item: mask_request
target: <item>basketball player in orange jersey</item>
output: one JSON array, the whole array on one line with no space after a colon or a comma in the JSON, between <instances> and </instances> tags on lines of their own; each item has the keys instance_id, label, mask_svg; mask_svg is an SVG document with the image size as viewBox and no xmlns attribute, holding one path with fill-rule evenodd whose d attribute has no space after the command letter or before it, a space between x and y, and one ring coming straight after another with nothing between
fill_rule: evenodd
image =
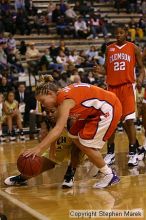
<instances>
[{"instance_id":1,"label":"basketball player in orange jersey","mask_svg":"<svg viewBox=\"0 0 146 220\"><path fill-rule=\"evenodd\" d=\"M77 167L84 159L84 155L80 150L80 149L75 146L72 141L67 135L67 129L65 128L62 133L58 140L56 142L56 148L58 149L54 158L51 158L51 155L49 155L49 151L47 151L41 155L43 158L42 168L39 174L43 173L43 172L48 170L54 168L56 164L60 163L67 159L70 155L71 153L70 162L70 163L67 168L62 185L63 188L71 188L73 185L75 172ZM57 108L55 107L51 108L47 111L47 115L43 121L41 123L41 128L39 134L39 141L42 141L47 135L50 130L55 126L57 117ZM16 186L21 185L19 186L26 184L28 179L32 178L31 177L27 177L22 174L19 174L19 175L7 177L4 181L5 184L9 186ZM68 123L69 128L71 123L71 119Z\"/></svg>"},{"instance_id":2,"label":"basketball player in orange jersey","mask_svg":"<svg viewBox=\"0 0 146 220\"><path fill-rule=\"evenodd\" d=\"M121 105L117 97L113 93L104 90L98 87L87 84L81 83L76 83L59 90L53 82L53 78L49 75L42 78L36 89L36 97L41 103L45 107L49 109L50 107L55 106L58 108L58 116L57 121L55 127L51 130L43 141L35 147L27 150L22 154L26 157L40 155L47 150L50 145L59 137L63 130L67 122L68 118L74 118L74 122L69 131L70 136L76 145L82 152L86 154L91 162L99 168L100 172L104 174L98 182L94 186L94 188L103 188L116 183L119 182L119 178L106 164L100 152L100 150L106 142L110 137L116 128L119 121L121 117L122 112Z\"/></svg>"},{"instance_id":3,"label":"basketball player in orange jersey","mask_svg":"<svg viewBox=\"0 0 146 220\"><path fill-rule=\"evenodd\" d=\"M137 142L136 137L136 132L133 120L136 118L135 109L135 68L137 63L139 70L139 76L137 80L138 86L141 86L145 75L144 68L142 61L141 51L136 45L126 40L127 36L127 31L124 26L121 25L116 29L115 36L117 40L116 42L109 45L106 50L106 54L105 69L98 72L106 75L106 79L108 90L116 94L120 101L122 105L122 119L124 127L128 136L129 142L129 158L128 165L134 166L138 164L138 158L142 159L144 156L143 150L139 148L138 140ZM108 153L105 158L105 162L108 164L112 164L115 159L114 146L114 136L113 134L108 143Z\"/></svg>"}]
</instances>

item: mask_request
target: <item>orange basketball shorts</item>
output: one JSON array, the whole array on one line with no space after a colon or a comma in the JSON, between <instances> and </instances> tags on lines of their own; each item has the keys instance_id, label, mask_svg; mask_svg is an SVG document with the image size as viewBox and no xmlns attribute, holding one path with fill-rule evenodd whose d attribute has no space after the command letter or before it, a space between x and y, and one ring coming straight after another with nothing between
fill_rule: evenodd
<instances>
[{"instance_id":1,"label":"orange basketball shorts","mask_svg":"<svg viewBox=\"0 0 146 220\"><path fill-rule=\"evenodd\" d=\"M135 107L135 84L132 84L128 83L130 84L125 84L118 86L108 86L108 90L114 93L119 99L121 103L122 107L122 117L121 119L123 120L134 119L136 118Z\"/></svg>"},{"instance_id":2,"label":"orange basketball shorts","mask_svg":"<svg viewBox=\"0 0 146 220\"><path fill-rule=\"evenodd\" d=\"M72 138L78 138L81 144L85 145L83 146L99 149L101 149L107 140L108 140L115 130L119 121L120 121L122 114L122 109L120 101L116 98L115 105L113 106L108 103L104 103L104 114L98 115L94 117L90 117L85 120L77 120L72 126L69 130L69 136Z\"/></svg>"}]
</instances>

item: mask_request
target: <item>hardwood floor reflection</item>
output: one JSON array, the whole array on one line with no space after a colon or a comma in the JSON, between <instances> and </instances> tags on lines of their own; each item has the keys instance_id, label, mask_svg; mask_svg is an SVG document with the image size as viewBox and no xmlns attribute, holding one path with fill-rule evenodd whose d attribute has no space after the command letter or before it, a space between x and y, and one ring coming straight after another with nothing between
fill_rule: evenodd
<instances>
[{"instance_id":1,"label":"hardwood floor reflection","mask_svg":"<svg viewBox=\"0 0 146 220\"><path fill-rule=\"evenodd\" d=\"M0 145L0 166L1 164L0 177L1 191L8 195L25 204L38 213L40 213L48 219L55 220L69 220L69 210L76 209L86 209L91 210L96 209L100 210L105 209L123 210L124 209L143 209L145 213L146 213L146 172L145 160L140 162L138 166L130 169L127 165L128 142L124 133L122 134L117 134L116 141L116 163L112 166L121 177L121 183L103 190L97 190L92 188L92 186L97 180L93 177L94 171L90 162L88 161L78 167L75 179L75 186L71 189L61 189L61 185L67 165L67 161L53 169L48 171L38 177L30 179L27 186L19 187L8 187L4 186L3 181L7 176L18 174L16 163L17 158L21 151L31 146L35 146L35 142L31 142L12 144L8 144ZM22 217L17 218L11 217L10 220L25 219L31 220L35 219L28 214L28 216L23 210L19 209ZM5 199L1 198L1 203L3 207L3 211L6 212L8 204L16 213L16 206L8 203ZM138 139L142 144L143 134L138 134ZM103 150L103 155L106 151L106 146ZM62 150L59 151L60 155L63 154ZM146 219L146 214L144 219Z\"/></svg>"},{"instance_id":2,"label":"hardwood floor reflection","mask_svg":"<svg viewBox=\"0 0 146 220\"><path fill-rule=\"evenodd\" d=\"M9 220L25 220L23 219L28 220L26 219L32 220L36 220L36 218L35 218L26 212L24 211L20 208L12 203L11 203L7 200L0 196L0 213L4 214L7 218Z\"/></svg>"}]
</instances>

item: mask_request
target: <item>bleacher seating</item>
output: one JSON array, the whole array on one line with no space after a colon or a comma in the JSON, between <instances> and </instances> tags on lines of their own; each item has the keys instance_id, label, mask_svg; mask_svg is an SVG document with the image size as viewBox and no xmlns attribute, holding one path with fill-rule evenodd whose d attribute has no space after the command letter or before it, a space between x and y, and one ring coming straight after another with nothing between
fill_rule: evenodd
<instances>
[{"instance_id":1,"label":"bleacher seating","mask_svg":"<svg viewBox=\"0 0 146 220\"><path fill-rule=\"evenodd\" d=\"M136 13L126 14L125 9L121 9L119 15L114 7L113 2L109 1L108 3L94 3L94 9L95 13L100 13L101 16L106 18L108 19L108 23L115 23L113 24L120 23L129 23L131 19L131 18L135 18L136 23L142 15L139 13L134 14ZM61 37L56 34L56 29L55 24L51 23L49 26L50 34L46 35L45 34L37 35L35 32L29 36L30 35L20 35L16 34L14 38L17 40L17 44L18 46L21 40L26 40L26 42L33 40L40 51L43 51L53 38L57 43L60 38ZM89 48L90 45L95 45L99 48L104 41L103 36L101 33L101 38L92 40L76 40L72 39L70 42L70 39L64 39L67 44L69 48L74 48L83 49L84 47ZM44 0L34 0L33 3L37 9L44 11L48 9L47 8L50 1L51 2L53 1ZM52 2L59 3L59 0L56 0ZM14 0L12 0L10 4L14 4ZM71 3L71 5L75 5L73 4Z\"/></svg>"}]
</instances>

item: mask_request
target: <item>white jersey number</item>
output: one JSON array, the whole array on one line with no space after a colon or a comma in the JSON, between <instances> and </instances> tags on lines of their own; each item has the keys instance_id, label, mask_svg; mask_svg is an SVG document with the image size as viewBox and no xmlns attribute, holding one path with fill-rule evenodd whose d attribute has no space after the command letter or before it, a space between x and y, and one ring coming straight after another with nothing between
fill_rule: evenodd
<instances>
[{"instance_id":1,"label":"white jersey number","mask_svg":"<svg viewBox=\"0 0 146 220\"><path fill-rule=\"evenodd\" d=\"M121 71L126 69L126 65L124 61L120 62L114 62L114 71L118 71L121 70Z\"/></svg>"}]
</instances>

